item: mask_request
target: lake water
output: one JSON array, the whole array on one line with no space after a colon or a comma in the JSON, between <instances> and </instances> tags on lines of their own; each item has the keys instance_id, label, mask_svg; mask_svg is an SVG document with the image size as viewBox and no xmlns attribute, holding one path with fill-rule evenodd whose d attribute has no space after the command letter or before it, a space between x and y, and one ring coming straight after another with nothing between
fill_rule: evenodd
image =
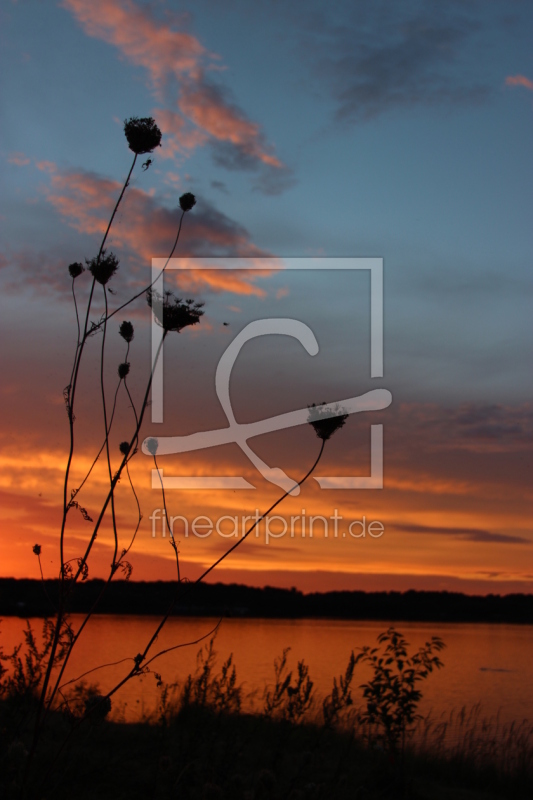
<instances>
[{"instance_id":1,"label":"lake water","mask_svg":"<svg viewBox=\"0 0 533 800\"><path fill-rule=\"evenodd\" d=\"M519 722L526 718L533 722L533 628L529 626L494 624L399 623L394 626L403 633L413 649L417 649L434 634L440 636L447 645L440 655L445 666L419 685L424 693L418 710L437 718L481 703L482 717L498 717L502 723ZM219 666L232 652L239 683L244 683L244 695L255 693L255 700L247 699L246 704L260 705L265 685L274 681L273 661L289 646L289 667L296 668L297 661L304 659L319 698L331 692L332 678L344 672L351 651L366 645L375 646L377 635L389 626L386 622L298 620L226 619L219 626L215 644ZM66 679L75 678L93 667L133 656L144 648L158 623L157 618L101 615L92 619L80 638L70 662ZM154 677L150 675L129 682L114 698L114 708L131 722L156 709L159 695ZM219 620L202 618L171 618L155 643L154 652L179 644L190 642L209 633ZM165 682L182 681L195 669L199 644L181 648L163 656L153 665ZM102 669L88 676L86 680L99 683L101 690L107 690L128 673L131 661ZM0 624L0 640L6 652L21 639L24 621L18 618L4 618ZM370 677L370 671L362 665L356 671L353 696L356 704L360 697L359 685ZM35 630L40 631L42 620L31 620ZM75 629L83 617L73 616L72 621Z\"/></svg>"}]
</instances>

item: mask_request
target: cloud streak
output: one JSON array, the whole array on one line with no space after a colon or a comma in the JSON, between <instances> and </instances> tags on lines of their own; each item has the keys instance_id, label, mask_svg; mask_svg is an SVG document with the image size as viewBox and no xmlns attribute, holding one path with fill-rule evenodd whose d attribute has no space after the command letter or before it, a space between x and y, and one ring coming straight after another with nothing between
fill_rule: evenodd
<instances>
[{"instance_id":1,"label":"cloud streak","mask_svg":"<svg viewBox=\"0 0 533 800\"><path fill-rule=\"evenodd\" d=\"M24 153L20 152L11 152L8 158L8 163L13 164L17 166L25 166L30 164L30 159Z\"/></svg>"},{"instance_id":2,"label":"cloud streak","mask_svg":"<svg viewBox=\"0 0 533 800\"><path fill-rule=\"evenodd\" d=\"M150 264L152 258L168 256L175 238L181 213L178 208L170 209L160 204L151 194L139 188L131 187L125 198L121 220L113 227L109 247L123 249L132 257L137 266ZM50 187L47 191L47 199L66 222L80 233L100 236L105 231L109 216L121 188L119 182L82 170L58 170L50 173ZM186 269L188 258L223 256L257 258L271 255L253 244L246 230L203 200L187 218L180 237L179 254ZM253 283L260 276L259 271L241 273L237 276L217 270L195 273L195 280L216 291L223 290L239 294L263 296L265 292Z\"/></svg>"},{"instance_id":3,"label":"cloud streak","mask_svg":"<svg viewBox=\"0 0 533 800\"><path fill-rule=\"evenodd\" d=\"M335 116L338 122L359 122L369 120L398 107L456 103L467 104L482 102L490 91L489 85L471 78L472 70L461 69L461 79L458 70L465 44L470 43L481 23L446 7L428 14L425 7L399 5L384 14L377 3L370 7L360 5L353 8L350 25L334 26L328 18L311 19L309 26L314 47L307 49L312 53L316 68L328 82L336 102Z\"/></svg>"},{"instance_id":4,"label":"cloud streak","mask_svg":"<svg viewBox=\"0 0 533 800\"><path fill-rule=\"evenodd\" d=\"M416 534L437 535L455 537L465 541L480 543L524 544L530 544L529 540L523 537L496 533L487 530L467 527L452 527L430 526L407 524L390 524L391 527L398 531Z\"/></svg>"},{"instance_id":5,"label":"cloud streak","mask_svg":"<svg viewBox=\"0 0 533 800\"><path fill-rule=\"evenodd\" d=\"M524 76L519 74L515 76L508 76L505 82L507 86L520 86L533 91L533 81Z\"/></svg>"},{"instance_id":6,"label":"cloud streak","mask_svg":"<svg viewBox=\"0 0 533 800\"><path fill-rule=\"evenodd\" d=\"M63 0L63 6L74 15L86 34L115 46L128 61L147 70L152 87L159 101L166 104L168 108L154 112L167 138L161 154L165 157L174 157L178 152L185 153L207 143L223 145L232 155L225 160L217 158L218 163L241 169L258 169L279 171L283 177L280 187L284 187L289 171L266 144L260 126L249 119L233 100L229 90L214 82L208 75L221 70L218 56L207 51L198 39L191 34L175 30L167 23L159 21L148 8L141 8L130 0L94 0L89 4L82 0Z\"/></svg>"}]
</instances>

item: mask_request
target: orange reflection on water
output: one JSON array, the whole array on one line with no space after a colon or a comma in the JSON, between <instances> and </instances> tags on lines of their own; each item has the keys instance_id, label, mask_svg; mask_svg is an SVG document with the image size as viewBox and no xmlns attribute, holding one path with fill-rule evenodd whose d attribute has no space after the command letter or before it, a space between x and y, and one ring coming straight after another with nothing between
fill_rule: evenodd
<instances>
[{"instance_id":1,"label":"orange reflection on water","mask_svg":"<svg viewBox=\"0 0 533 800\"><path fill-rule=\"evenodd\" d=\"M502 722L533 720L533 693L531 689L531 664L533 660L533 639L530 626L494 624L396 623L414 651L433 635L441 636L447 647L440 655L445 666L419 685L424 694L419 711L437 717L480 703L483 716L492 717L498 714ZM238 683L242 683L246 707L261 708L264 687L274 680L273 660L290 646L289 669L295 669L298 659L307 662L318 700L330 692L333 678L344 672L352 649L376 644L376 637L388 627L387 622L301 620L224 619L218 630L215 646L218 656L218 668L232 652L237 670ZM101 615L91 620L76 646L65 679L75 678L96 666L133 657L144 648L160 620L150 617ZM148 675L131 681L117 693L114 702L116 713L122 712L126 720L133 721L156 710L159 696L154 675ZM171 618L156 641L153 652L194 640L209 633L219 621L211 618ZM183 680L196 669L196 655L202 644L181 648L163 656L152 665L167 683ZM99 683L101 691L107 691L128 673L132 660L86 675L88 683ZM18 618L3 618L1 625L1 640L5 652L21 640L24 621ZM362 700L359 685L371 676L368 668L361 664L356 670L353 695L355 706ZM31 620L35 630L40 631L41 620ZM75 629L83 617L73 616L72 621Z\"/></svg>"}]
</instances>

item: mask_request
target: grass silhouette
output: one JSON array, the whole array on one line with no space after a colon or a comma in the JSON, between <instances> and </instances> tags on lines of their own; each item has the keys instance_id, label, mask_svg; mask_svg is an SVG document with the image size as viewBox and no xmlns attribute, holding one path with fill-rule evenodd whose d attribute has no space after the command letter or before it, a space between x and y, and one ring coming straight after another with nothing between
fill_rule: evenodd
<instances>
[{"instance_id":1,"label":"grass silhouette","mask_svg":"<svg viewBox=\"0 0 533 800\"><path fill-rule=\"evenodd\" d=\"M72 681L64 682L65 671L77 643L116 574L130 579L133 567L130 557L142 518L142 511L129 469L129 463L138 453L142 426L149 403L154 373L167 337L199 323L204 312L202 302L177 297L169 290L160 295L154 287L157 279L113 310L109 303L115 293L109 286L121 273L119 256L107 249L108 238L119 208L125 197L139 155L151 154L161 144L161 132L153 118L132 117L124 123L124 134L134 157L95 256L68 266L77 328L76 342L69 382L63 392L69 430L69 444L63 483L62 514L58 540L60 561L58 594L54 619L45 621L43 649L38 651L31 627L26 632L27 660L21 661L18 650L6 657L13 674L0 673L6 698L24 697L33 731L27 754L20 795L25 797L35 769L34 761L49 721L55 714L72 714L65 691ZM163 653L191 644L185 641L154 653L154 645L174 606L246 540L262 519L281 503L294 488L293 484L255 523L192 584L182 575L179 552L170 527L169 538L176 564L176 578L172 600L160 613L160 620L149 639L128 659L124 677L104 695L95 691L76 707L83 712L74 716L73 728L77 729L85 719L104 720L111 707L111 699L122 686L133 678L153 672L155 662ZM125 343L125 351L116 371L112 406L108 401L106 361L108 342L116 321L114 317L143 295L162 333L140 401L133 397L128 385L134 329L130 320L122 320L116 332ZM98 381L94 401L101 411L102 439L95 447L91 466L81 481L73 482L80 422L77 418L81 376L94 352L87 346L98 334L100 343L96 350ZM69 619L70 603L74 587L89 578L92 552L105 521L112 524L112 556L108 575L90 609L75 630ZM125 536L119 526L116 501L123 472L134 499L137 518L134 528ZM345 419L338 417L317 419L315 406L309 422L322 442L314 463L297 485L301 486L310 476L321 459L326 442ZM105 463L107 486L100 508L93 511L83 498L92 480L94 467L101 458ZM112 447L111 434L125 394L130 408L131 432L115 451ZM77 556L67 559L66 555L73 514L79 514L88 526L86 538ZM176 237L159 278L163 275L177 247L185 215L193 210L197 199L187 191L179 199ZM227 699L234 675L229 661L217 695L221 703ZM85 309L78 307L79 284L88 278L90 282ZM69 745L72 730L58 739L58 748L52 765ZM44 549L38 542L33 548L45 586L41 557ZM157 439L150 439L147 446L157 468ZM103 310L98 321L90 319L99 296ZM191 699L200 691L202 684L190 683ZM148 158L142 165L143 172L149 168L154 159ZM168 504L161 484L165 511ZM239 696L236 688L233 703Z\"/></svg>"},{"instance_id":2,"label":"grass silhouette","mask_svg":"<svg viewBox=\"0 0 533 800\"><path fill-rule=\"evenodd\" d=\"M479 707L438 720L420 719L406 732L403 753L387 746L386 725L368 720L368 701L357 678L356 657L352 654L340 682L334 681L332 693L321 700L312 694L312 681L305 663L299 660L296 673L290 669L288 649L274 663L274 683L266 687L261 703L253 713L243 713L244 690L231 654L219 665L214 638L199 651L196 670L180 684L165 684L154 671L161 695L157 710L137 724L110 719L105 712L87 714L87 708L102 709L97 686L86 683L73 688L67 707L51 712L27 790L29 797L80 798L230 798L234 800L256 798L391 798L461 798L465 800L507 800L529 798L533 787L533 725L501 726L497 720L484 720ZM11 735L3 740L0 750L0 789L5 798L18 798L31 732L31 714L36 712L36 695L18 694L13 688L0 699L0 728ZM62 739L69 741L58 762L56 741ZM390 628L386 642L402 633ZM408 659L415 657L404 643ZM326 709L336 708L335 720ZM335 686L342 688L334 702ZM71 734L78 720L85 722ZM30 715L21 715L21 705Z\"/></svg>"}]
</instances>

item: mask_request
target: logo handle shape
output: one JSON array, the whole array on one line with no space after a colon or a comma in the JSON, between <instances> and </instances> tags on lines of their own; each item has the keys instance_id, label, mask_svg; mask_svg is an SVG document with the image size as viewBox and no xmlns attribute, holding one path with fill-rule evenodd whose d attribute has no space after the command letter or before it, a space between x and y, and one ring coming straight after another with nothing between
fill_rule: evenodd
<instances>
[{"instance_id":1,"label":"logo handle shape","mask_svg":"<svg viewBox=\"0 0 533 800\"><path fill-rule=\"evenodd\" d=\"M248 446L248 439L266 433L300 425L308 422L309 410L305 408L255 422L241 424L236 421L231 404L229 389L232 368L244 344L254 338L273 334L290 336L298 340L310 356L318 355L319 346L314 334L308 326L300 321L288 318L270 318L251 322L235 337L223 354L217 367L215 378L216 392L229 424L227 428L174 437L158 437L158 455L182 453L208 448L228 443L236 443L264 478L294 496L300 494L300 486L279 467L270 467ZM388 390L376 389L359 396L325 406L323 412L332 416L384 409L390 405L392 397ZM200 478L195 481L205 482L205 488L212 488L212 478ZM241 478L236 480L241 482L237 488L254 488ZM145 440L142 446L143 453L150 454ZM236 479L222 479L218 482L232 481Z\"/></svg>"}]
</instances>

